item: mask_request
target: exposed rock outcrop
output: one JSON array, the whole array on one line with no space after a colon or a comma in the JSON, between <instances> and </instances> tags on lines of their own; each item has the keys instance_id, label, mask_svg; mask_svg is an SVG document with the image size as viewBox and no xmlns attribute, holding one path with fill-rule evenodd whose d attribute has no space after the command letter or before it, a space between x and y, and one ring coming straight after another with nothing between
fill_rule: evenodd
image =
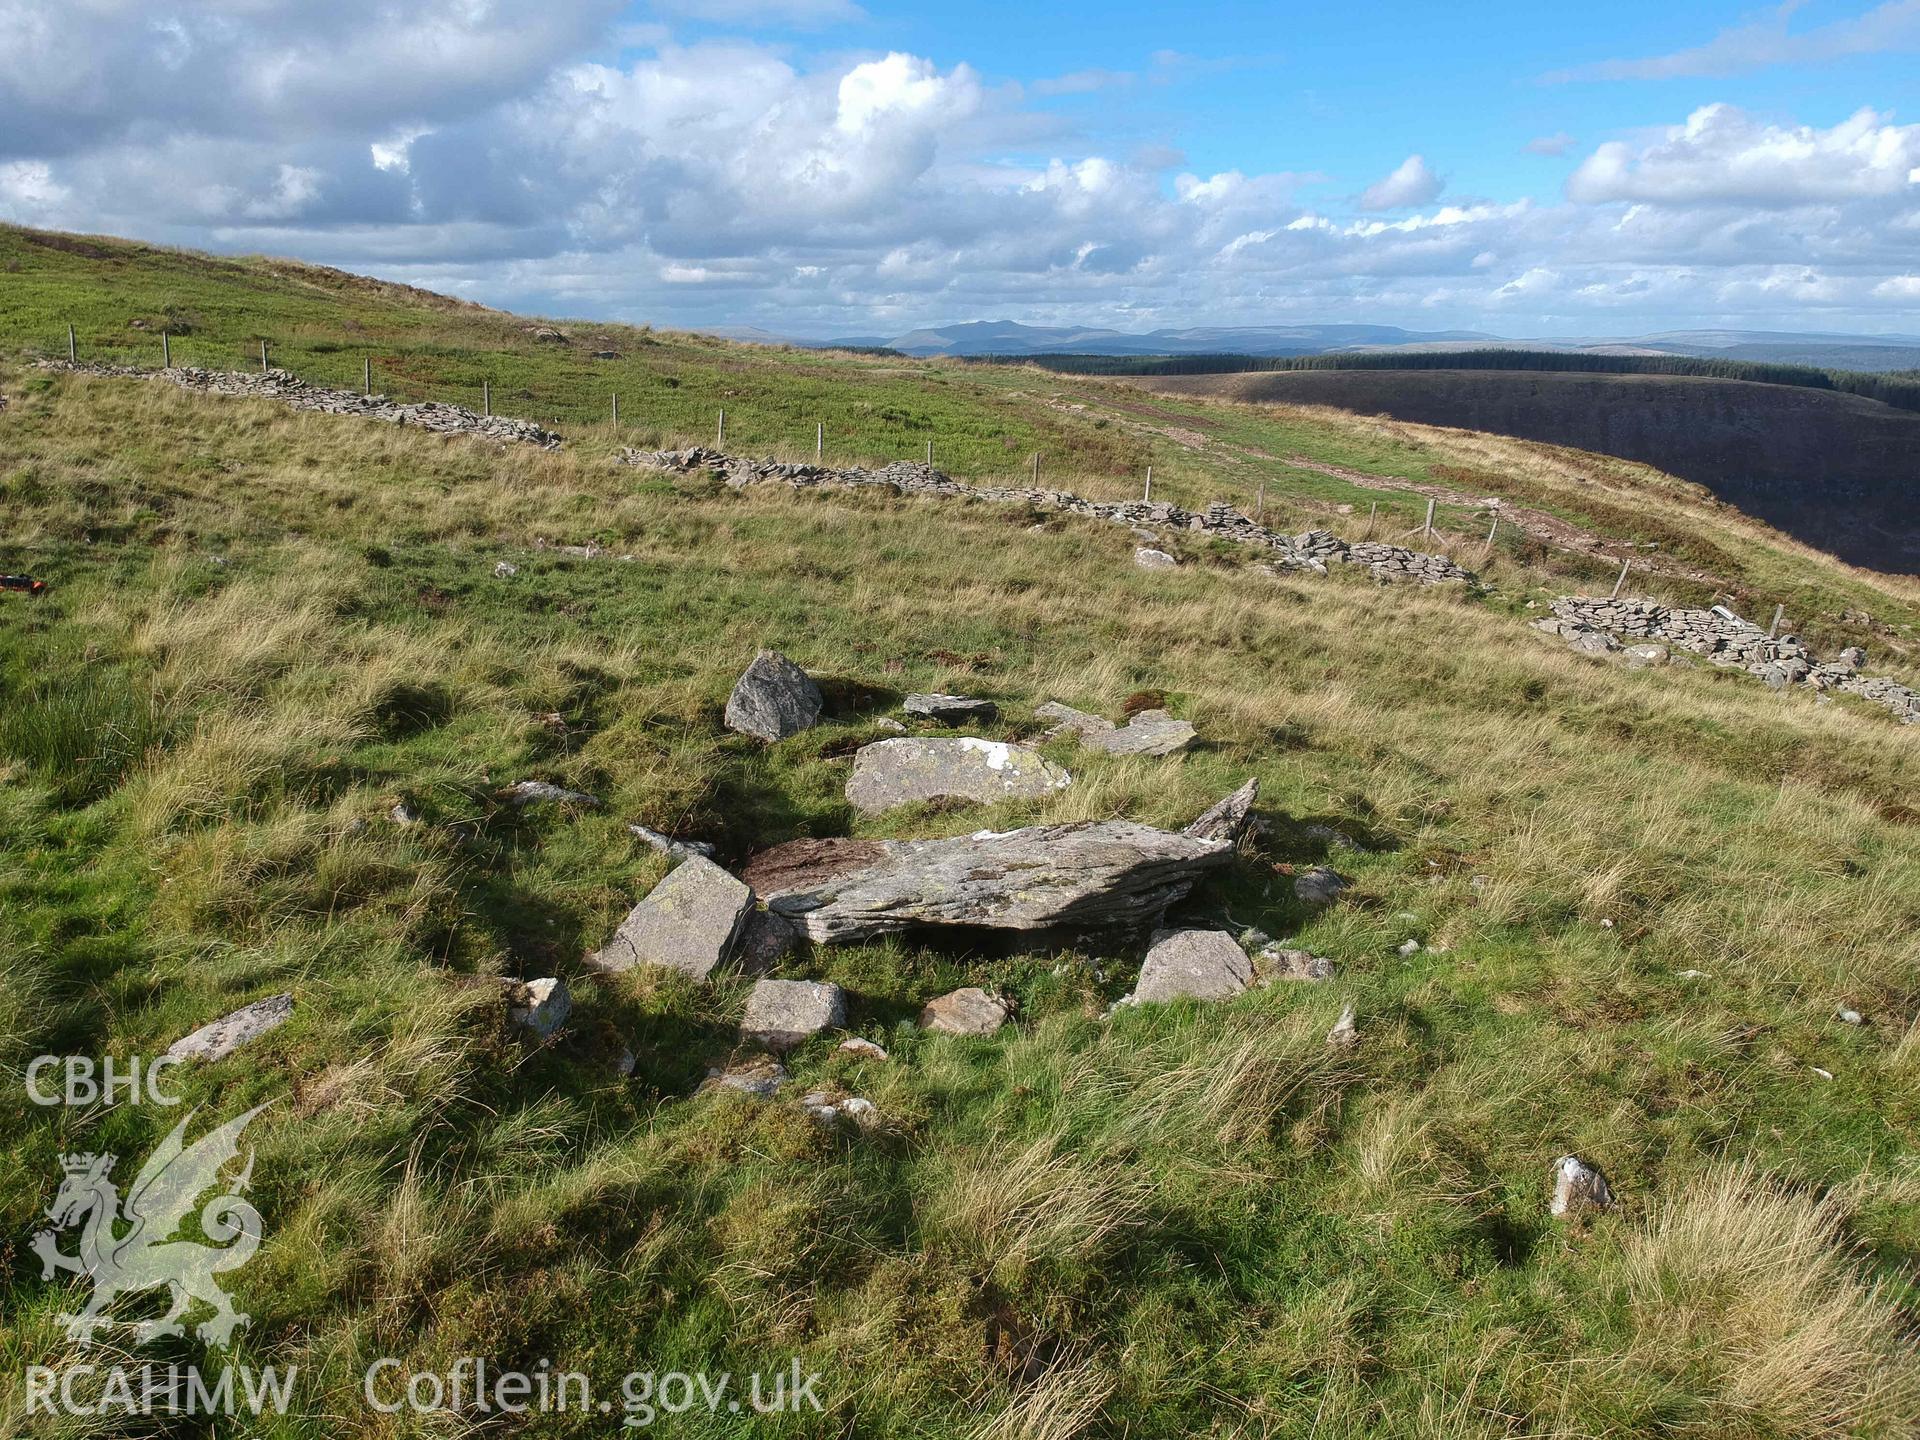
<instances>
[{"instance_id":1,"label":"exposed rock outcrop","mask_svg":"<svg viewBox=\"0 0 1920 1440\"><path fill-rule=\"evenodd\" d=\"M196 1030L176 1041L165 1052L167 1057L176 1060L196 1059L211 1062L221 1060L240 1047L276 1029L291 1017L294 1007L292 994L282 993L251 1003Z\"/></svg>"},{"instance_id":2,"label":"exposed rock outcrop","mask_svg":"<svg viewBox=\"0 0 1920 1440\"><path fill-rule=\"evenodd\" d=\"M1118 755L1164 756L1185 750L1194 743L1198 734L1190 723L1175 718L1163 709L1147 709L1136 713L1125 726L1119 726L1105 719L1050 700L1035 708L1035 715L1057 722L1050 734L1074 733L1084 745Z\"/></svg>"}]
</instances>

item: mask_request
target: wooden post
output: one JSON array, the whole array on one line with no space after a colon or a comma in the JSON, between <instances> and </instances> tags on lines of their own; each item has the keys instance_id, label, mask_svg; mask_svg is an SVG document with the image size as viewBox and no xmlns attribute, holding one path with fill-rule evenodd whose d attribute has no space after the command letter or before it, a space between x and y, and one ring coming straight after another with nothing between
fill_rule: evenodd
<instances>
[{"instance_id":1,"label":"wooden post","mask_svg":"<svg viewBox=\"0 0 1920 1440\"><path fill-rule=\"evenodd\" d=\"M1630 557L1624 562L1609 599L1617 599L1619 596L1627 578L1631 562Z\"/></svg>"},{"instance_id":2,"label":"wooden post","mask_svg":"<svg viewBox=\"0 0 1920 1440\"><path fill-rule=\"evenodd\" d=\"M267 342L263 339L260 344L261 363L263 373L268 372L269 368L268 349Z\"/></svg>"},{"instance_id":3,"label":"wooden post","mask_svg":"<svg viewBox=\"0 0 1920 1440\"><path fill-rule=\"evenodd\" d=\"M824 436L824 426L823 421L816 421L816 463L820 462L823 458Z\"/></svg>"},{"instance_id":4,"label":"wooden post","mask_svg":"<svg viewBox=\"0 0 1920 1440\"><path fill-rule=\"evenodd\" d=\"M616 428L619 423L618 397L617 392L613 392L611 398L611 422Z\"/></svg>"},{"instance_id":5,"label":"wooden post","mask_svg":"<svg viewBox=\"0 0 1920 1440\"><path fill-rule=\"evenodd\" d=\"M69 354L70 363L77 363L77 342L74 327L68 324Z\"/></svg>"},{"instance_id":6,"label":"wooden post","mask_svg":"<svg viewBox=\"0 0 1920 1440\"><path fill-rule=\"evenodd\" d=\"M483 378L483 415L491 418L490 379Z\"/></svg>"},{"instance_id":7,"label":"wooden post","mask_svg":"<svg viewBox=\"0 0 1920 1440\"><path fill-rule=\"evenodd\" d=\"M1143 502L1151 502L1151 488L1153 467L1149 464L1146 469L1145 489L1143 495Z\"/></svg>"},{"instance_id":8,"label":"wooden post","mask_svg":"<svg viewBox=\"0 0 1920 1440\"><path fill-rule=\"evenodd\" d=\"M1492 521L1485 544L1490 547L1495 539L1499 518L1499 513L1496 509L1493 514Z\"/></svg>"},{"instance_id":9,"label":"wooden post","mask_svg":"<svg viewBox=\"0 0 1920 1440\"><path fill-rule=\"evenodd\" d=\"M719 410L716 434L716 448L724 447L725 420L724 409Z\"/></svg>"},{"instance_id":10,"label":"wooden post","mask_svg":"<svg viewBox=\"0 0 1920 1440\"><path fill-rule=\"evenodd\" d=\"M370 357L363 357L363 395L371 396L371 362Z\"/></svg>"},{"instance_id":11,"label":"wooden post","mask_svg":"<svg viewBox=\"0 0 1920 1440\"><path fill-rule=\"evenodd\" d=\"M1433 523L1436 505L1436 499L1431 497L1428 500L1425 519L1422 531L1423 539L1430 539L1433 531Z\"/></svg>"},{"instance_id":12,"label":"wooden post","mask_svg":"<svg viewBox=\"0 0 1920 1440\"><path fill-rule=\"evenodd\" d=\"M1264 525L1264 492L1265 488L1264 479L1258 485L1257 510L1257 523Z\"/></svg>"},{"instance_id":13,"label":"wooden post","mask_svg":"<svg viewBox=\"0 0 1920 1440\"><path fill-rule=\"evenodd\" d=\"M1032 467L1031 471L1032 479L1032 483L1037 486L1039 478L1039 452L1034 452L1032 459Z\"/></svg>"},{"instance_id":14,"label":"wooden post","mask_svg":"<svg viewBox=\"0 0 1920 1440\"><path fill-rule=\"evenodd\" d=\"M171 369L170 346L170 336L164 329L161 334L163 349L163 369Z\"/></svg>"},{"instance_id":15,"label":"wooden post","mask_svg":"<svg viewBox=\"0 0 1920 1440\"><path fill-rule=\"evenodd\" d=\"M926 443L925 451L926 457L925 463L931 468L933 460L933 443L930 438Z\"/></svg>"},{"instance_id":16,"label":"wooden post","mask_svg":"<svg viewBox=\"0 0 1920 1440\"><path fill-rule=\"evenodd\" d=\"M1378 504L1377 500L1370 503L1368 530L1369 539L1372 536L1377 518L1377 512Z\"/></svg>"},{"instance_id":17,"label":"wooden post","mask_svg":"<svg viewBox=\"0 0 1920 1440\"><path fill-rule=\"evenodd\" d=\"M1777 605L1772 621L1767 632L1767 638L1771 639L1777 635L1784 616L1784 603Z\"/></svg>"}]
</instances>

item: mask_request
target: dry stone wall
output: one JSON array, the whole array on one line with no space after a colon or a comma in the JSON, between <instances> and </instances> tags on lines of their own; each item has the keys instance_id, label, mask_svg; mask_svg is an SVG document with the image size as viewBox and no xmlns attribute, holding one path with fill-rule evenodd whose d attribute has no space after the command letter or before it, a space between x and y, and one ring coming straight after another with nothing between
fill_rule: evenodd
<instances>
[{"instance_id":1,"label":"dry stone wall","mask_svg":"<svg viewBox=\"0 0 1920 1440\"><path fill-rule=\"evenodd\" d=\"M1864 653L1850 646L1828 662L1817 659L1794 635L1768 635L1765 630L1722 607L1703 609L1668 607L1651 600L1565 596L1553 603L1554 617L1535 622L1536 627L1561 636L1577 648L1598 649L1622 638L1659 641L1721 665L1745 670L1778 689L1802 685L1821 691L1833 690L1857 695L1886 707L1906 724L1920 724L1920 693L1891 679L1861 675Z\"/></svg>"},{"instance_id":2,"label":"dry stone wall","mask_svg":"<svg viewBox=\"0 0 1920 1440\"><path fill-rule=\"evenodd\" d=\"M756 483L784 483L795 488L883 486L902 494L923 494L1018 504L1084 516L1135 528L1189 531L1270 551L1270 563L1284 569L1325 573L1330 563L1365 565L1378 579L1432 583L1473 581L1474 575L1446 557L1375 542L1347 542L1323 530L1291 536L1264 528L1229 505L1213 504L1201 512L1153 501L1101 502L1055 489L966 484L924 463L900 462L877 469L843 468L740 457L698 447L682 451L623 450L618 457L623 464L674 471L708 470L737 488Z\"/></svg>"},{"instance_id":3,"label":"dry stone wall","mask_svg":"<svg viewBox=\"0 0 1920 1440\"><path fill-rule=\"evenodd\" d=\"M367 395L313 385L284 370L272 369L261 372L224 372L185 366L159 370L85 362L45 361L43 369L107 378L164 379L184 389L210 394L275 400L297 410L362 417L444 433L464 433L498 441L533 444L549 451L561 447L563 437L530 421L499 416L489 416L458 406L437 402L401 403L383 395Z\"/></svg>"}]
</instances>

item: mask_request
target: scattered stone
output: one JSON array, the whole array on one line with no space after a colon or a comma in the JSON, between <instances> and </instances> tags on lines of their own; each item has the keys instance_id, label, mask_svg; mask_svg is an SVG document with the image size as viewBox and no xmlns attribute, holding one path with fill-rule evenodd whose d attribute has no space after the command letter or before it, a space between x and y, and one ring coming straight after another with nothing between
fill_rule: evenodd
<instances>
[{"instance_id":1,"label":"scattered stone","mask_svg":"<svg viewBox=\"0 0 1920 1440\"><path fill-rule=\"evenodd\" d=\"M549 977L511 984L508 990L509 1017L513 1022L530 1030L541 1039L548 1038L564 1024L571 1012L571 996L564 982L558 978Z\"/></svg>"},{"instance_id":2,"label":"scattered stone","mask_svg":"<svg viewBox=\"0 0 1920 1440\"><path fill-rule=\"evenodd\" d=\"M560 804L583 808L597 808L601 803L598 798L581 792L573 791L545 781L529 779L518 782L499 792L499 799L520 809L535 804Z\"/></svg>"},{"instance_id":3,"label":"scattered stone","mask_svg":"<svg viewBox=\"0 0 1920 1440\"><path fill-rule=\"evenodd\" d=\"M888 841L841 838L803 838L777 845L751 855L740 877L761 900L771 900L774 896L814 889L825 882L869 866L888 854Z\"/></svg>"},{"instance_id":4,"label":"scattered stone","mask_svg":"<svg viewBox=\"0 0 1920 1440\"><path fill-rule=\"evenodd\" d=\"M495 565L493 573L496 578L505 579L514 578L518 573L518 567L509 562L502 560Z\"/></svg>"},{"instance_id":5,"label":"scattered stone","mask_svg":"<svg viewBox=\"0 0 1920 1440\"><path fill-rule=\"evenodd\" d=\"M1420 940L1409 938L1401 943L1397 948L1397 953L1405 958L1421 952L1422 946Z\"/></svg>"},{"instance_id":6,"label":"scattered stone","mask_svg":"<svg viewBox=\"0 0 1920 1440\"><path fill-rule=\"evenodd\" d=\"M876 728L895 733L907 733L909 727L894 717L880 717L874 721Z\"/></svg>"},{"instance_id":7,"label":"scattered stone","mask_svg":"<svg viewBox=\"0 0 1920 1440\"><path fill-rule=\"evenodd\" d=\"M975 720L992 720L998 713L998 707L992 700L942 693L916 693L907 696L902 707L906 713L922 716L948 724L957 724Z\"/></svg>"},{"instance_id":8,"label":"scattered stone","mask_svg":"<svg viewBox=\"0 0 1920 1440\"><path fill-rule=\"evenodd\" d=\"M832 983L800 980L758 979L750 993L740 1029L743 1038L779 1052L794 1048L812 1035L845 1024L846 998L843 989Z\"/></svg>"},{"instance_id":9,"label":"scattered stone","mask_svg":"<svg viewBox=\"0 0 1920 1440\"><path fill-rule=\"evenodd\" d=\"M1176 568L1179 563L1175 557L1165 551L1145 546L1137 547L1134 555L1135 563L1142 568L1153 569Z\"/></svg>"},{"instance_id":10,"label":"scattered stone","mask_svg":"<svg viewBox=\"0 0 1920 1440\"><path fill-rule=\"evenodd\" d=\"M568 343L564 333L555 328L547 326L523 326L523 331L529 334L536 343L562 344Z\"/></svg>"},{"instance_id":11,"label":"scattered stone","mask_svg":"<svg viewBox=\"0 0 1920 1440\"><path fill-rule=\"evenodd\" d=\"M294 1006L292 994L283 993L256 1001L202 1027L173 1043L164 1054L172 1060L198 1059L210 1063L224 1058L238 1048L276 1029L291 1016Z\"/></svg>"},{"instance_id":12,"label":"scattered stone","mask_svg":"<svg viewBox=\"0 0 1920 1440\"><path fill-rule=\"evenodd\" d=\"M737 681L726 707L724 721L727 728L773 743L818 724L825 704L817 684L796 664L777 652L762 651Z\"/></svg>"},{"instance_id":13,"label":"scattered stone","mask_svg":"<svg viewBox=\"0 0 1920 1440\"><path fill-rule=\"evenodd\" d=\"M1224 931L1199 929L1160 930L1153 937L1132 996L1133 1003L1164 1002L1184 998L1223 1000L1243 992L1253 980L1253 966L1239 944Z\"/></svg>"},{"instance_id":14,"label":"scattered stone","mask_svg":"<svg viewBox=\"0 0 1920 1440\"><path fill-rule=\"evenodd\" d=\"M923 1007L919 1019L921 1028L941 1033L971 1036L983 1036L995 1033L1008 1020L1009 1010L1003 1001L980 988L966 987L937 998Z\"/></svg>"},{"instance_id":15,"label":"scattered stone","mask_svg":"<svg viewBox=\"0 0 1920 1440\"><path fill-rule=\"evenodd\" d=\"M1258 952L1256 968L1264 984L1282 980L1295 980L1311 982L1323 982L1332 978L1336 967L1332 960L1301 949L1267 945Z\"/></svg>"},{"instance_id":16,"label":"scattered stone","mask_svg":"<svg viewBox=\"0 0 1920 1440\"><path fill-rule=\"evenodd\" d=\"M861 1059L884 1061L889 1058L889 1052L878 1044L860 1037L850 1037L840 1043L837 1049Z\"/></svg>"},{"instance_id":17,"label":"scattered stone","mask_svg":"<svg viewBox=\"0 0 1920 1440\"><path fill-rule=\"evenodd\" d=\"M1677 978L1689 980L1711 978L1708 972L1696 969L1686 969L1675 972Z\"/></svg>"},{"instance_id":18,"label":"scattered stone","mask_svg":"<svg viewBox=\"0 0 1920 1440\"><path fill-rule=\"evenodd\" d=\"M1831 663L1851 673L1857 672L1864 667L1867 662L1866 652L1861 647L1849 646L1841 649Z\"/></svg>"},{"instance_id":19,"label":"scattered stone","mask_svg":"<svg viewBox=\"0 0 1920 1440\"><path fill-rule=\"evenodd\" d=\"M1664 645L1641 643L1625 646L1623 654L1629 668L1636 669L1651 668L1668 664L1670 660L1670 652Z\"/></svg>"},{"instance_id":20,"label":"scattered stone","mask_svg":"<svg viewBox=\"0 0 1920 1440\"><path fill-rule=\"evenodd\" d=\"M1842 1023L1854 1026L1864 1025L1864 1019L1860 1012L1849 1007L1842 1007L1836 1011L1835 1018Z\"/></svg>"},{"instance_id":21,"label":"scattered stone","mask_svg":"<svg viewBox=\"0 0 1920 1440\"><path fill-rule=\"evenodd\" d=\"M1575 1218L1613 1208L1615 1201L1607 1181L1598 1169L1572 1155L1565 1155L1554 1163L1554 1190L1549 1212L1556 1218Z\"/></svg>"},{"instance_id":22,"label":"scattered stone","mask_svg":"<svg viewBox=\"0 0 1920 1440\"><path fill-rule=\"evenodd\" d=\"M1198 736L1192 724L1176 719L1163 709L1147 709L1136 713L1124 727L1057 702L1047 702L1036 708L1036 716L1058 722L1049 733L1049 737L1071 732L1077 735L1082 744L1118 755L1168 755L1187 749Z\"/></svg>"},{"instance_id":23,"label":"scattered stone","mask_svg":"<svg viewBox=\"0 0 1920 1440\"><path fill-rule=\"evenodd\" d=\"M1236 845L1247 829L1252 816L1252 808L1258 796L1259 783L1256 777L1248 780L1238 789L1209 808L1182 830L1182 834L1192 838Z\"/></svg>"},{"instance_id":24,"label":"scattered stone","mask_svg":"<svg viewBox=\"0 0 1920 1440\"><path fill-rule=\"evenodd\" d=\"M902 805L951 797L986 803L1012 798L1036 799L1071 784L1068 773L1028 748L965 736L961 738L898 738L874 742L858 750L846 789L847 801L864 814L877 814Z\"/></svg>"},{"instance_id":25,"label":"scattered stone","mask_svg":"<svg viewBox=\"0 0 1920 1440\"><path fill-rule=\"evenodd\" d=\"M1812 1073L1824 1080L1830 1082L1836 1078L1833 1073L1821 1067L1815 1066L1811 1066Z\"/></svg>"},{"instance_id":26,"label":"scattered stone","mask_svg":"<svg viewBox=\"0 0 1920 1440\"><path fill-rule=\"evenodd\" d=\"M1358 1044L1359 1037L1354 1006L1349 1003L1343 1007L1340 1015L1326 1037L1326 1045L1340 1050L1352 1048Z\"/></svg>"},{"instance_id":27,"label":"scattered stone","mask_svg":"<svg viewBox=\"0 0 1920 1440\"><path fill-rule=\"evenodd\" d=\"M864 1130L879 1128L881 1121L879 1112L872 1102L862 1097L847 1097L836 1101L826 1091L815 1091L803 1097L800 1103L803 1110L819 1125L831 1127L845 1120Z\"/></svg>"},{"instance_id":28,"label":"scattered stone","mask_svg":"<svg viewBox=\"0 0 1920 1440\"><path fill-rule=\"evenodd\" d=\"M1125 820L1075 823L912 842L804 842L816 851L813 865L787 865L783 882L770 865L758 883L785 884L785 889L762 890L772 909L793 919L816 943L852 942L919 926L960 926L1031 931L1057 926L1099 927L1149 924L1190 891L1203 873L1231 862L1231 846L1177 835Z\"/></svg>"},{"instance_id":29,"label":"scattered stone","mask_svg":"<svg viewBox=\"0 0 1920 1440\"><path fill-rule=\"evenodd\" d=\"M1325 906L1334 903L1349 886L1349 882L1330 868L1316 866L1296 876L1293 887L1296 897L1309 906Z\"/></svg>"},{"instance_id":30,"label":"scattered stone","mask_svg":"<svg viewBox=\"0 0 1920 1440\"><path fill-rule=\"evenodd\" d=\"M620 973L640 964L661 965L702 981L733 955L754 902L750 888L704 857L694 856L683 861L634 908L592 963L603 972Z\"/></svg>"},{"instance_id":31,"label":"scattered stone","mask_svg":"<svg viewBox=\"0 0 1920 1440\"><path fill-rule=\"evenodd\" d=\"M683 860L691 856L698 856L712 860L716 853L714 846L703 841L677 839L638 823L629 823L626 827L629 833L640 839L652 848L677 860Z\"/></svg>"},{"instance_id":32,"label":"scattered stone","mask_svg":"<svg viewBox=\"0 0 1920 1440\"><path fill-rule=\"evenodd\" d=\"M395 803L389 813L389 817L394 824L403 828L410 827L419 823L420 815L403 800Z\"/></svg>"},{"instance_id":33,"label":"scattered stone","mask_svg":"<svg viewBox=\"0 0 1920 1440\"><path fill-rule=\"evenodd\" d=\"M771 1056L758 1055L731 1064L725 1068L710 1068L707 1079L698 1087L696 1094L705 1094L721 1088L737 1090L761 1098L770 1098L789 1078L784 1066Z\"/></svg>"}]
</instances>

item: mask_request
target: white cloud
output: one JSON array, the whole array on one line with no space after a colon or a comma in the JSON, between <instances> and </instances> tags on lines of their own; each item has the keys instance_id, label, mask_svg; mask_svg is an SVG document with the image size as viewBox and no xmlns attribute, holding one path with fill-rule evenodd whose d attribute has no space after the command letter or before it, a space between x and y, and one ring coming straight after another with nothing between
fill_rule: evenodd
<instances>
[{"instance_id":1,"label":"white cloud","mask_svg":"<svg viewBox=\"0 0 1920 1440\"><path fill-rule=\"evenodd\" d=\"M1439 196L1445 183L1431 171L1422 155L1414 154L1407 157L1393 172L1364 190L1359 198L1360 207L1367 210L1386 210L1426 205Z\"/></svg>"},{"instance_id":2,"label":"white cloud","mask_svg":"<svg viewBox=\"0 0 1920 1440\"><path fill-rule=\"evenodd\" d=\"M1920 274L1906 274L1889 278L1874 287L1873 293L1876 298L1895 302L1920 303Z\"/></svg>"},{"instance_id":3,"label":"white cloud","mask_svg":"<svg viewBox=\"0 0 1920 1440\"><path fill-rule=\"evenodd\" d=\"M1560 131L1553 134L1536 137L1528 142L1524 148L1530 154L1552 158L1562 156L1576 144L1575 137L1564 131Z\"/></svg>"},{"instance_id":4,"label":"white cloud","mask_svg":"<svg viewBox=\"0 0 1920 1440\"><path fill-rule=\"evenodd\" d=\"M1683 125L1671 127L1645 143L1607 142L1586 159L1568 181L1568 197L1586 203L1639 199L1663 204L1740 203L1769 208L1899 194L1913 185L1916 162L1920 162L1920 125L1894 126L1869 108L1828 129L1766 125L1733 107L1717 103L1695 110Z\"/></svg>"},{"instance_id":5,"label":"white cloud","mask_svg":"<svg viewBox=\"0 0 1920 1440\"><path fill-rule=\"evenodd\" d=\"M1546 83L1723 76L1784 64L1824 63L1858 55L1920 51L1920 0L1888 0L1858 16L1797 33L1788 28L1792 16L1804 6L1805 0L1788 0L1760 17L1723 31L1703 45L1663 55L1634 59L1614 59L1557 70L1541 78Z\"/></svg>"}]
</instances>

